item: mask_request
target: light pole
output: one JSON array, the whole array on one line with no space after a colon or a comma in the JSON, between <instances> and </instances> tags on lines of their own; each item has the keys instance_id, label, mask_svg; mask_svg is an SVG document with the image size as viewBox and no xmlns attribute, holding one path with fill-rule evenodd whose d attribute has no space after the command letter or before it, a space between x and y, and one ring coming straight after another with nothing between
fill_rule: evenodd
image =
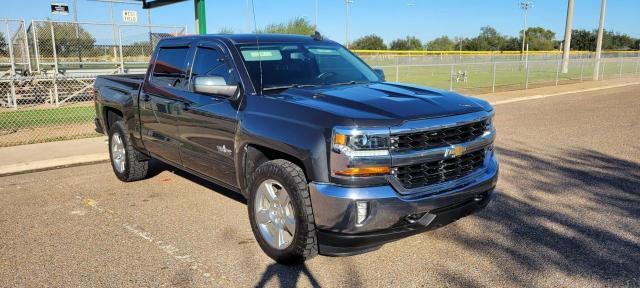
<instances>
[{"instance_id":1,"label":"light pole","mask_svg":"<svg viewBox=\"0 0 640 288\"><path fill-rule=\"evenodd\" d=\"M349 18L350 14L349 7L353 2L353 0L345 0L346 11L345 18L345 45L348 49L349 47Z\"/></svg>"},{"instance_id":2,"label":"light pole","mask_svg":"<svg viewBox=\"0 0 640 288\"><path fill-rule=\"evenodd\" d=\"M568 0L568 6L566 22L564 39L563 46L563 54L562 69L562 73L568 73L568 69L570 54L571 39L572 29L572 22L574 7L574 0Z\"/></svg>"},{"instance_id":3,"label":"light pole","mask_svg":"<svg viewBox=\"0 0 640 288\"><path fill-rule=\"evenodd\" d=\"M314 29L317 30L318 30L318 0L314 0Z\"/></svg>"},{"instance_id":4,"label":"light pole","mask_svg":"<svg viewBox=\"0 0 640 288\"><path fill-rule=\"evenodd\" d=\"M600 62L602 45L604 25L606 9L606 0L602 0L601 5L601 11L600 15L598 32L597 37L597 43L595 59L595 65L593 73L593 80L597 80L599 79L600 67Z\"/></svg>"},{"instance_id":5,"label":"light pole","mask_svg":"<svg viewBox=\"0 0 640 288\"><path fill-rule=\"evenodd\" d=\"M520 7L524 12L524 26L522 36L522 46L521 50L522 56L521 54L521 59L524 59L525 45L526 34L527 26L527 21L528 11L529 9L534 7L533 2L534 1L523 1L520 3Z\"/></svg>"}]
</instances>

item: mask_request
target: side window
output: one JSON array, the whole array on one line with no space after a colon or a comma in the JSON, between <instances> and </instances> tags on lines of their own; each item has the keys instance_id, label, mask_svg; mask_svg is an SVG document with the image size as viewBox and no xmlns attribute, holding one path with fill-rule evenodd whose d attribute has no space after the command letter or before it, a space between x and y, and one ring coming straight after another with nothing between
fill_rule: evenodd
<instances>
[{"instance_id":1,"label":"side window","mask_svg":"<svg viewBox=\"0 0 640 288\"><path fill-rule=\"evenodd\" d=\"M233 85L238 83L230 67L225 63L225 59L219 50L205 47L199 47L196 52L195 58L192 69L192 77L203 76L218 76L223 77L228 85Z\"/></svg>"},{"instance_id":2,"label":"side window","mask_svg":"<svg viewBox=\"0 0 640 288\"><path fill-rule=\"evenodd\" d=\"M189 49L188 47L172 47L170 48L160 48L153 70L152 78L152 82L160 86L167 86L179 88L184 88L187 84L185 63Z\"/></svg>"}]
</instances>

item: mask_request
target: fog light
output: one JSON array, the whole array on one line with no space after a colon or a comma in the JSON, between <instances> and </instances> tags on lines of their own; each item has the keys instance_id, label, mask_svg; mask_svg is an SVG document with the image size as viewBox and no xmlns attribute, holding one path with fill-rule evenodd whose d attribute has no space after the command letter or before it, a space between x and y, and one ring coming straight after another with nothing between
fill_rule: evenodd
<instances>
[{"instance_id":1,"label":"fog light","mask_svg":"<svg viewBox=\"0 0 640 288\"><path fill-rule=\"evenodd\" d=\"M368 202L358 201L356 202L357 210L357 219L356 223L357 225L361 225L366 219L368 215L368 209L369 211Z\"/></svg>"}]
</instances>

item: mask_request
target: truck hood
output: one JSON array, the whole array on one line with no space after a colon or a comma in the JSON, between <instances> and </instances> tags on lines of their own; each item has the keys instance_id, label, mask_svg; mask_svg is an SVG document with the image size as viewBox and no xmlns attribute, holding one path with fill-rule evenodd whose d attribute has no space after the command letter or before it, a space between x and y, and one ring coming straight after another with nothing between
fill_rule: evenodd
<instances>
[{"instance_id":1,"label":"truck hood","mask_svg":"<svg viewBox=\"0 0 640 288\"><path fill-rule=\"evenodd\" d=\"M289 89L276 96L284 100L297 102L302 105L326 111L333 114L356 120L360 119L373 120L409 120L441 117L469 113L486 110L485 106L476 99L445 91L418 86L390 83L370 83L368 84L361 84L304 88L295 88Z\"/></svg>"}]
</instances>

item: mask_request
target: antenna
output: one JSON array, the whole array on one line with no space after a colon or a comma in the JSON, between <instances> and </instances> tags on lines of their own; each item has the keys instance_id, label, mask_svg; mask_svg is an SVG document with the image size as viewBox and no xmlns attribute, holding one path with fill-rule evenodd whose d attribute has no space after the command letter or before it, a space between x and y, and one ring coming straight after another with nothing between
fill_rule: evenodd
<instances>
[{"instance_id":1,"label":"antenna","mask_svg":"<svg viewBox=\"0 0 640 288\"><path fill-rule=\"evenodd\" d=\"M256 35L256 42L258 50L259 69L260 71L260 94L263 94L263 73L261 57L261 53L258 34L259 34L259 30L257 28L256 16L255 9L254 0L251 0L254 26L254 28Z\"/></svg>"}]
</instances>

